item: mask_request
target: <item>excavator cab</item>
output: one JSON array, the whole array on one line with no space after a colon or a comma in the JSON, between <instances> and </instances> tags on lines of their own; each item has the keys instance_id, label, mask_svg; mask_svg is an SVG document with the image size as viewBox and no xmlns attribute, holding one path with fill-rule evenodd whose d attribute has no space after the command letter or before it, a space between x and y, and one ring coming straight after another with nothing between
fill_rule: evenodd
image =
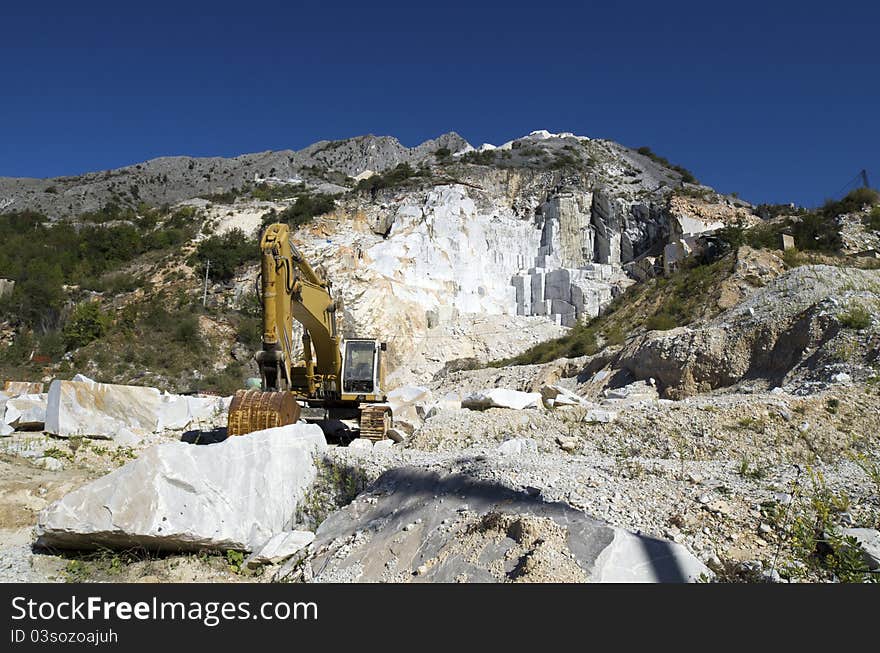
<instances>
[{"instance_id":1,"label":"excavator cab","mask_svg":"<svg viewBox=\"0 0 880 653\"><path fill-rule=\"evenodd\" d=\"M381 399L380 357L381 351L385 349L385 344L375 340L357 339L346 339L343 344L342 385L343 398L347 395L355 395L364 399L371 400Z\"/></svg>"}]
</instances>

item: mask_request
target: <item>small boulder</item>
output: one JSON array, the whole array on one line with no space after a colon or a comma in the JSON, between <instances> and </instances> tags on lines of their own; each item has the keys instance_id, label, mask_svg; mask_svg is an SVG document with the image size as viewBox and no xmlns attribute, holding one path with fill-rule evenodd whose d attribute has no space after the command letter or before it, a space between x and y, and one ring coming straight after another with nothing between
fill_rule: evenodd
<instances>
[{"instance_id":1,"label":"small boulder","mask_svg":"<svg viewBox=\"0 0 880 653\"><path fill-rule=\"evenodd\" d=\"M429 404L433 403L433 396L430 390L424 387L407 385L397 388L387 394L387 403L391 407L394 421L399 427L405 428L410 432L420 427L427 412Z\"/></svg>"},{"instance_id":2,"label":"small boulder","mask_svg":"<svg viewBox=\"0 0 880 653\"><path fill-rule=\"evenodd\" d=\"M846 528L841 530L844 536L855 538L862 550L863 558L868 567L873 570L880 570L880 531L868 528Z\"/></svg>"},{"instance_id":3,"label":"small boulder","mask_svg":"<svg viewBox=\"0 0 880 653\"><path fill-rule=\"evenodd\" d=\"M545 385L541 387L540 393L545 407L550 408L561 406L578 406L591 407L594 405L582 397L567 389L557 385Z\"/></svg>"},{"instance_id":4,"label":"small boulder","mask_svg":"<svg viewBox=\"0 0 880 653\"><path fill-rule=\"evenodd\" d=\"M355 451L363 451L368 452L373 449L373 443L370 439L366 438L356 438L348 445L348 449Z\"/></svg>"},{"instance_id":5,"label":"small boulder","mask_svg":"<svg viewBox=\"0 0 880 653\"><path fill-rule=\"evenodd\" d=\"M558 436L556 440L561 449L569 453L573 453L577 451L581 448L581 443L580 439L576 437Z\"/></svg>"},{"instance_id":6,"label":"small boulder","mask_svg":"<svg viewBox=\"0 0 880 653\"><path fill-rule=\"evenodd\" d=\"M617 411L596 408L589 411L585 417L585 422L602 423L610 423L617 419Z\"/></svg>"},{"instance_id":7,"label":"small boulder","mask_svg":"<svg viewBox=\"0 0 880 653\"><path fill-rule=\"evenodd\" d=\"M538 449L536 441L531 438L512 438L503 442L498 446L496 451L500 454L505 455L520 455L526 453L537 453Z\"/></svg>"},{"instance_id":8,"label":"small boulder","mask_svg":"<svg viewBox=\"0 0 880 653\"><path fill-rule=\"evenodd\" d=\"M6 412L3 421L19 430L38 430L43 428L46 419L47 395L43 394L25 394L10 398L6 402Z\"/></svg>"},{"instance_id":9,"label":"small boulder","mask_svg":"<svg viewBox=\"0 0 880 653\"><path fill-rule=\"evenodd\" d=\"M34 465L43 469L50 471L59 471L64 468L64 464L56 458L49 456L44 456L39 458L38 458L33 461Z\"/></svg>"},{"instance_id":10,"label":"small boulder","mask_svg":"<svg viewBox=\"0 0 880 653\"><path fill-rule=\"evenodd\" d=\"M276 564L288 559L309 545L315 539L315 533L307 531L296 530L279 533L272 537L245 560L245 565L251 569L264 564Z\"/></svg>"},{"instance_id":11,"label":"small boulder","mask_svg":"<svg viewBox=\"0 0 880 653\"><path fill-rule=\"evenodd\" d=\"M502 388L493 388L470 394L462 400L462 407L474 410L482 410L493 407L507 408L520 410L528 408L538 408L542 402L542 395L538 393L529 393Z\"/></svg>"}]
</instances>

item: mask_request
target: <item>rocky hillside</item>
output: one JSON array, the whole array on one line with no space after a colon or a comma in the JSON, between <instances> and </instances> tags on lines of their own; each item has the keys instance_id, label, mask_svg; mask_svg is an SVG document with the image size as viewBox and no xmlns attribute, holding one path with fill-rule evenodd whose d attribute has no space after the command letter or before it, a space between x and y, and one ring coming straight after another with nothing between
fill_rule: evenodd
<instances>
[{"instance_id":1,"label":"rocky hillside","mask_svg":"<svg viewBox=\"0 0 880 653\"><path fill-rule=\"evenodd\" d=\"M821 207L757 206L699 184L692 173L645 148L631 149L609 141L540 131L498 146L473 147L452 133L410 149L391 138L370 136L230 159L164 158L114 171L53 180L0 180L0 337L0 377L53 383L54 391L16 384L0 395L4 503L0 505L0 565L9 580L144 578L152 580L442 581L749 580L871 580L878 561L880 427L880 267L875 250L880 229L880 196L864 188ZM237 486L266 480L225 474L244 442L224 442L219 432L227 401L188 393L230 394L256 372L252 357L260 344L256 240L262 226L275 220L290 223L299 249L332 280L344 335L383 338L388 344L390 402L402 442L327 447L314 427L298 426L288 435L261 434L261 456L288 455L298 471L272 471L298 501L268 503L256 517ZM194 493L204 514L229 515L222 538L202 519L165 520L150 506L171 505ZM95 545L164 551L161 560L137 553L98 558L86 551ZM149 500L117 503L131 484ZM88 400L105 392L119 402Z\"/></svg>"},{"instance_id":2,"label":"rocky hillside","mask_svg":"<svg viewBox=\"0 0 880 653\"><path fill-rule=\"evenodd\" d=\"M506 144L475 149L452 133L409 149L390 138L367 137L315 144L303 150L207 160L164 158L106 173L51 180L2 180L0 187L8 215L17 216L7 228L15 237L30 229L48 229L47 246L69 240L63 229L74 228L81 255L66 251L58 272L29 279L23 255L0 265L0 274L17 282L6 332L10 341L17 326L15 312L24 313L35 343L20 342L21 350L55 364L55 373L85 371L99 377L128 382L141 379L183 390L212 383L229 386L245 377L255 343L241 336L247 301L256 274L255 235L264 221L281 218L301 227L296 236L310 259L326 269L342 302L345 334L386 338L390 344L391 385L416 381L452 367L511 356L594 316L633 281L632 269L651 275L664 248L700 232L751 216L746 203L691 183L693 176L645 149L632 150L612 142L565 134L534 133ZM112 359L127 338L114 328L123 307L144 317L155 300L169 310L167 297L185 294L194 305L212 246L215 253L208 306L188 309L208 313L185 334L169 321L163 326L181 346L175 349L175 362L160 365L152 353L136 351L123 360ZM107 319L61 344L48 335L63 331L77 305L90 298L99 298ZM39 306L31 306L35 287L59 283L67 285ZM65 366L58 359L65 351L75 365ZM229 246L215 246L224 237L238 239ZM26 258L59 259L35 251Z\"/></svg>"},{"instance_id":3,"label":"rocky hillside","mask_svg":"<svg viewBox=\"0 0 880 653\"><path fill-rule=\"evenodd\" d=\"M286 150L242 155L234 158L169 156L111 170L47 179L17 178L0 178L0 211L35 210L54 220L100 210L110 204L135 207L142 203L158 206L196 197L225 193L263 180L292 182L306 180L331 190L341 190L332 182L360 174L367 170L381 171L401 163L419 164L432 159L435 151L441 148L457 151L468 146L456 133L449 133L409 149L391 137L366 136L342 141L320 141L299 151Z\"/></svg>"}]
</instances>

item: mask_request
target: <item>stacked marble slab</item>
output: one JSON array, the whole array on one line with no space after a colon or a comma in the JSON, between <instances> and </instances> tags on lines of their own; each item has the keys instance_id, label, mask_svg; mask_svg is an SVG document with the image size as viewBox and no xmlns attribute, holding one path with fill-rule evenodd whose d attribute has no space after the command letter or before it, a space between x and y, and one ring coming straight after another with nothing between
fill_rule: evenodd
<instances>
[{"instance_id":1,"label":"stacked marble slab","mask_svg":"<svg viewBox=\"0 0 880 653\"><path fill-rule=\"evenodd\" d=\"M576 268L558 268L551 270L538 267L513 276L511 282L516 291L517 315L529 316L533 315L544 316L563 326L573 326L578 322L597 316L601 307L612 300L612 288L611 279L613 272L613 265L593 263Z\"/></svg>"}]
</instances>

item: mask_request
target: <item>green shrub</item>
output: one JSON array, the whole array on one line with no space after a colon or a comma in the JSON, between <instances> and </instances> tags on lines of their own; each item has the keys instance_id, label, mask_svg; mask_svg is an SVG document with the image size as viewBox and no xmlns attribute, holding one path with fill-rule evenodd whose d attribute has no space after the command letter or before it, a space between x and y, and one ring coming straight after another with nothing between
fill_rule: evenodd
<instances>
[{"instance_id":1,"label":"green shrub","mask_svg":"<svg viewBox=\"0 0 880 653\"><path fill-rule=\"evenodd\" d=\"M863 224L869 229L875 231L880 232L880 206L875 206L869 214L864 217Z\"/></svg>"},{"instance_id":2,"label":"green shrub","mask_svg":"<svg viewBox=\"0 0 880 653\"><path fill-rule=\"evenodd\" d=\"M237 327L237 336L239 341L253 350L257 349L261 346L263 334L263 326L261 318L256 316L243 316L239 321Z\"/></svg>"},{"instance_id":3,"label":"green shrub","mask_svg":"<svg viewBox=\"0 0 880 653\"><path fill-rule=\"evenodd\" d=\"M421 176L426 173L423 171L416 171L409 163L400 163L395 167L365 179L360 180L356 186L354 191L368 191L373 194L382 189L401 186L405 186L411 183L413 179Z\"/></svg>"},{"instance_id":4,"label":"green shrub","mask_svg":"<svg viewBox=\"0 0 880 653\"><path fill-rule=\"evenodd\" d=\"M648 330L669 330L675 328L677 325L675 318L667 312L661 312L650 317L645 323L645 328Z\"/></svg>"},{"instance_id":5,"label":"green shrub","mask_svg":"<svg viewBox=\"0 0 880 653\"><path fill-rule=\"evenodd\" d=\"M293 184L285 184L271 185L264 183L260 183L250 192L253 198L258 200L269 201L293 197L304 191L305 185L301 183Z\"/></svg>"},{"instance_id":6,"label":"green shrub","mask_svg":"<svg viewBox=\"0 0 880 653\"><path fill-rule=\"evenodd\" d=\"M828 488L821 473L810 469L811 489L805 506L793 504L791 526L785 542L790 546L791 553L801 566L787 569L786 574L794 576L802 575L804 569L809 570L823 578L843 582L880 582L880 575L871 573L863 558L860 546L855 538L843 536L837 524L839 514L850 510L850 498L844 493L835 492Z\"/></svg>"},{"instance_id":7,"label":"green shrub","mask_svg":"<svg viewBox=\"0 0 880 653\"><path fill-rule=\"evenodd\" d=\"M239 189L235 187L228 190L210 194L205 194L200 196L201 198L217 204L233 204L237 198L243 195L247 192L246 189Z\"/></svg>"},{"instance_id":8,"label":"green shrub","mask_svg":"<svg viewBox=\"0 0 880 653\"><path fill-rule=\"evenodd\" d=\"M275 215L273 221L286 223L294 229L308 223L316 216L332 212L335 208L335 203L332 195L319 193L315 194L303 193L298 195L294 204Z\"/></svg>"},{"instance_id":9,"label":"green shrub","mask_svg":"<svg viewBox=\"0 0 880 653\"><path fill-rule=\"evenodd\" d=\"M550 168L556 170L570 168L579 168L582 162L575 156L566 152L562 152L557 154L550 165Z\"/></svg>"},{"instance_id":10,"label":"green shrub","mask_svg":"<svg viewBox=\"0 0 880 653\"><path fill-rule=\"evenodd\" d=\"M756 206L754 210L755 214L766 220L774 219L784 215L798 215L807 211L803 208L786 204L773 204L763 203Z\"/></svg>"},{"instance_id":11,"label":"green shrub","mask_svg":"<svg viewBox=\"0 0 880 653\"><path fill-rule=\"evenodd\" d=\"M191 314L180 316L173 332L173 336L175 341L192 349L197 349L202 345L200 334L198 316Z\"/></svg>"},{"instance_id":12,"label":"green shrub","mask_svg":"<svg viewBox=\"0 0 880 653\"><path fill-rule=\"evenodd\" d=\"M820 211L824 216L832 218L842 214L859 211L866 207L880 202L880 193L874 189L863 187L854 190L850 192L841 200L827 200Z\"/></svg>"},{"instance_id":13,"label":"green shrub","mask_svg":"<svg viewBox=\"0 0 880 653\"><path fill-rule=\"evenodd\" d=\"M134 274L123 272L111 273L97 279L82 282L82 286L91 290L112 295L131 292L146 286L147 282Z\"/></svg>"},{"instance_id":14,"label":"green shrub","mask_svg":"<svg viewBox=\"0 0 880 653\"><path fill-rule=\"evenodd\" d=\"M235 228L221 235L211 236L201 241L191 259L191 263L195 264L199 275L203 276L207 266L209 278L215 281L229 281L234 275L237 267L247 262L257 262L259 258L259 247L256 238L246 236L242 230Z\"/></svg>"},{"instance_id":15,"label":"green shrub","mask_svg":"<svg viewBox=\"0 0 880 653\"><path fill-rule=\"evenodd\" d=\"M836 214L825 213L824 209L820 212L813 212L803 215L800 220L792 223L790 227L792 234L799 249L814 251L836 251L841 247L842 241L839 228L835 221Z\"/></svg>"},{"instance_id":16,"label":"green shrub","mask_svg":"<svg viewBox=\"0 0 880 653\"><path fill-rule=\"evenodd\" d=\"M96 302L84 302L76 306L62 329L62 333L65 347L68 351L82 347L106 334L112 323L111 318L101 310L100 305Z\"/></svg>"},{"instance_id":17,"label":"green shrub","mask_svg":"<svg viewBox=\"0 0 880 653\"><path fill-rule=\"evenodd\" d=\"M496 159L496 154L495 150L486 150L481 152L475 151L468 152L461 156L460 160L464 163L479 165L492 165Z\"/></svg>"},{"instance_id":18,"label":"green shrub","mask_svg":"<svg viewBox=\"0 0 880 653\"><path fill-rule=\"evenodd\" d=\"M871 313L862 306L852 306L838 316L838 321L842 327L857 330L862 330L871 326Z\"/></svg>"},{"instance_id":19,"label":"green shrub","mask_svg":"<svg viewBox=\"0 0 880 653\"><path fill-rule=\"evenodd\" d=\"M5 308L11 316L16 317L30 327L46 332L58 326L64 297L62 286L64 278L60 265L44 257L33 260L23 269L18 270L16 284L10 297L4 302Z\"/></svg>"}]
</instances>

